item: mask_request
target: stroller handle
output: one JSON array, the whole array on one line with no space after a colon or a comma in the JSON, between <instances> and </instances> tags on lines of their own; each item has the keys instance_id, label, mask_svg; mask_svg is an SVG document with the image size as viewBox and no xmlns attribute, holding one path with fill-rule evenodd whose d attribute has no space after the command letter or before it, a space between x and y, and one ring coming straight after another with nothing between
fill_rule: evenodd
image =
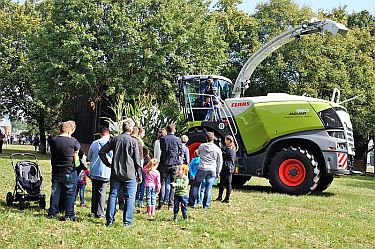
<instances>
[{"instance_id":1,"label":"stroller handle","mask_svg":"<svg viewBox=\"0 0 375 249\"><path fill-rule=\"evenodd\" d=\"M29 153L13 153L10 156L11 161L12 159L12 163L14 159L15 161L15 157L32 157L36 162L37 160L37 158L35 154Z\"/></svg>"}]
</instances>

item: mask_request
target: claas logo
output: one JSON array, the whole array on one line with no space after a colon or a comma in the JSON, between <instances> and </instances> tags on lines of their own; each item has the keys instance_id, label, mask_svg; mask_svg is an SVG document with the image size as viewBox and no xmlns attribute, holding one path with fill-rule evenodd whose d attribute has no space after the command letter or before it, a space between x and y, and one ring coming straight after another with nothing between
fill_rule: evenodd
<instances>
[{"instance_id":1,"label":"claas logo","mask_svg":"<svg viewBox=\"0 0 375 249\"><path fill-rule=\"evenodd\" d=\"M231 104L231 107L241 107L248 106L251 104L248 102L235 102Z\"/></svg>"}]
</instances>

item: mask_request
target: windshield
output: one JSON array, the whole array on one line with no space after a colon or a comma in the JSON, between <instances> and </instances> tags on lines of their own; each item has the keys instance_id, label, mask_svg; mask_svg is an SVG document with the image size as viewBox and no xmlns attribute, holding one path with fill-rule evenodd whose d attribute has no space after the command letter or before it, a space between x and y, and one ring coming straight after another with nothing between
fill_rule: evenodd
<instances>
[{"instance_id":1,"label":"windshield","mask_svg":"<svg viewBox=\"0 0 375 249\"><path fill-rule=\"evenodd\" d=\"M232 86L230 82L226 80L221 78L217 78L213 77L212 83L207 76L200 76L194 77L188 76L190 77L182 77L179 82L180 88L180 99L181 103L185 109L185 113L189 114L194 115L193 119L198 120L202 120L203 116L203 112L198 110L204 108L204 104L208 96L213 94L212 89L214 88L218 89L216 94L220 100L224 100L231 96ZM195 109L195 113L193 114L193 109ZM198 113L202 112L201 114Z\"/></svg>"}]
</instances>

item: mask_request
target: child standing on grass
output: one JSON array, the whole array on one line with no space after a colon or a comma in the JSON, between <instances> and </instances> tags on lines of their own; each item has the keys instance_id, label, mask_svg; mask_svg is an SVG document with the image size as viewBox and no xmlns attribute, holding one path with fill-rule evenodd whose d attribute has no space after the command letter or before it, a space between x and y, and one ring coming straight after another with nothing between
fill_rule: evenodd
<instances>
[{"instance_id":1,"label":"child standing on grass","mask_svg":"<svg viewBox=\"0 0 375 249\"><path fill-rule=\"evenodd\" d=\"M189 193L188 206L193 207L197 207L193 197L193 185L199 167L200 161L200 157L198 153L198 149L194 151L194 156L195 156L191 161L189 165L189 174L188 172L189 178L190 189ZM203 200L205 189L206 183L204 178L199 188L198 201L198 207L202 207Z\"/></svg>"},{"instance_id":2,"label":"child standing on grass","mask_svg":"<svg viewBox=\"0 0 375 249\"><path fill-rule=\"evenodd\" d=\"M137 188L137 190L135 200L135 205L141 208L144 208L143 200L144 196L145 188L145 182L146 176L144 171L142 171L142 179L143 179L141 183L138 183ZM143 148L144 161L143 159L143 169L148 164L151 159L149 155L149 151L147 147L145 145Z\"/></svg>"},{"instance_id":3,"label":"child standing on grass","mask_svg":"<svg viewBox=\"0 0 375 249\"><path fill-rule=\"evenodd\" d=\"M160 191L161 186L160 181L160 174L158 170L157 171L158 164L158 160L154 158L147 163L148 164L144 167L145 179L146 194L147 208L147 212L146 210L147 215L151 216L155 214L156 196Z\"/></svg>"},{"instance_id":4,"label":"child standing on grass","mask_svg":"<svg viewBox=\"0 0 375 249\"><path fill-rule=\"evenodd\" d=\"M82 150L79 150L78 154L79 158L79 165L76 169L78 177L77 187L76 192L76 197L77 199L79 193L80 197L80 206L83 207L84 207L84 196L85 188L87 184L87 177L89 176L89 172L86 166L86 160L84 154Z\"/></svg>"},{"instance_id":5,"label":"child standing on grass","mask_svg":"<svg viewBox=\"0 0 375 249\"><path fill-rule=\"evenodd\" d=\"M179 165L177 175L175 181L170 184L174 187L175 187L174 206L174 221L177 222L177 217L180 205L181 203L181 208L183 219L186 220L187 218L187 213L188 191L188 187L189 181L187 176L189 168L187 165Z\"/></svg>"}]
</instances>

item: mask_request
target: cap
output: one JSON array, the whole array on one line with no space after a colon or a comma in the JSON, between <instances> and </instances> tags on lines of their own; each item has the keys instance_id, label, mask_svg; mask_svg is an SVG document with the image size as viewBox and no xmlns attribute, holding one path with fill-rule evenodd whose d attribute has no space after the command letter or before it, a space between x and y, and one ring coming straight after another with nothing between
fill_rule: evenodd
<instances>
[{"instance_id":1,"label":"cap","mask_svg":"<svg viewBox=\"0 0 375 249\"><path fill-rule=\"evenodd\" d=\"M208 79L213 79L213 77L214 76L210 75L209 74Z\"/></svg>"}]
</instances>

